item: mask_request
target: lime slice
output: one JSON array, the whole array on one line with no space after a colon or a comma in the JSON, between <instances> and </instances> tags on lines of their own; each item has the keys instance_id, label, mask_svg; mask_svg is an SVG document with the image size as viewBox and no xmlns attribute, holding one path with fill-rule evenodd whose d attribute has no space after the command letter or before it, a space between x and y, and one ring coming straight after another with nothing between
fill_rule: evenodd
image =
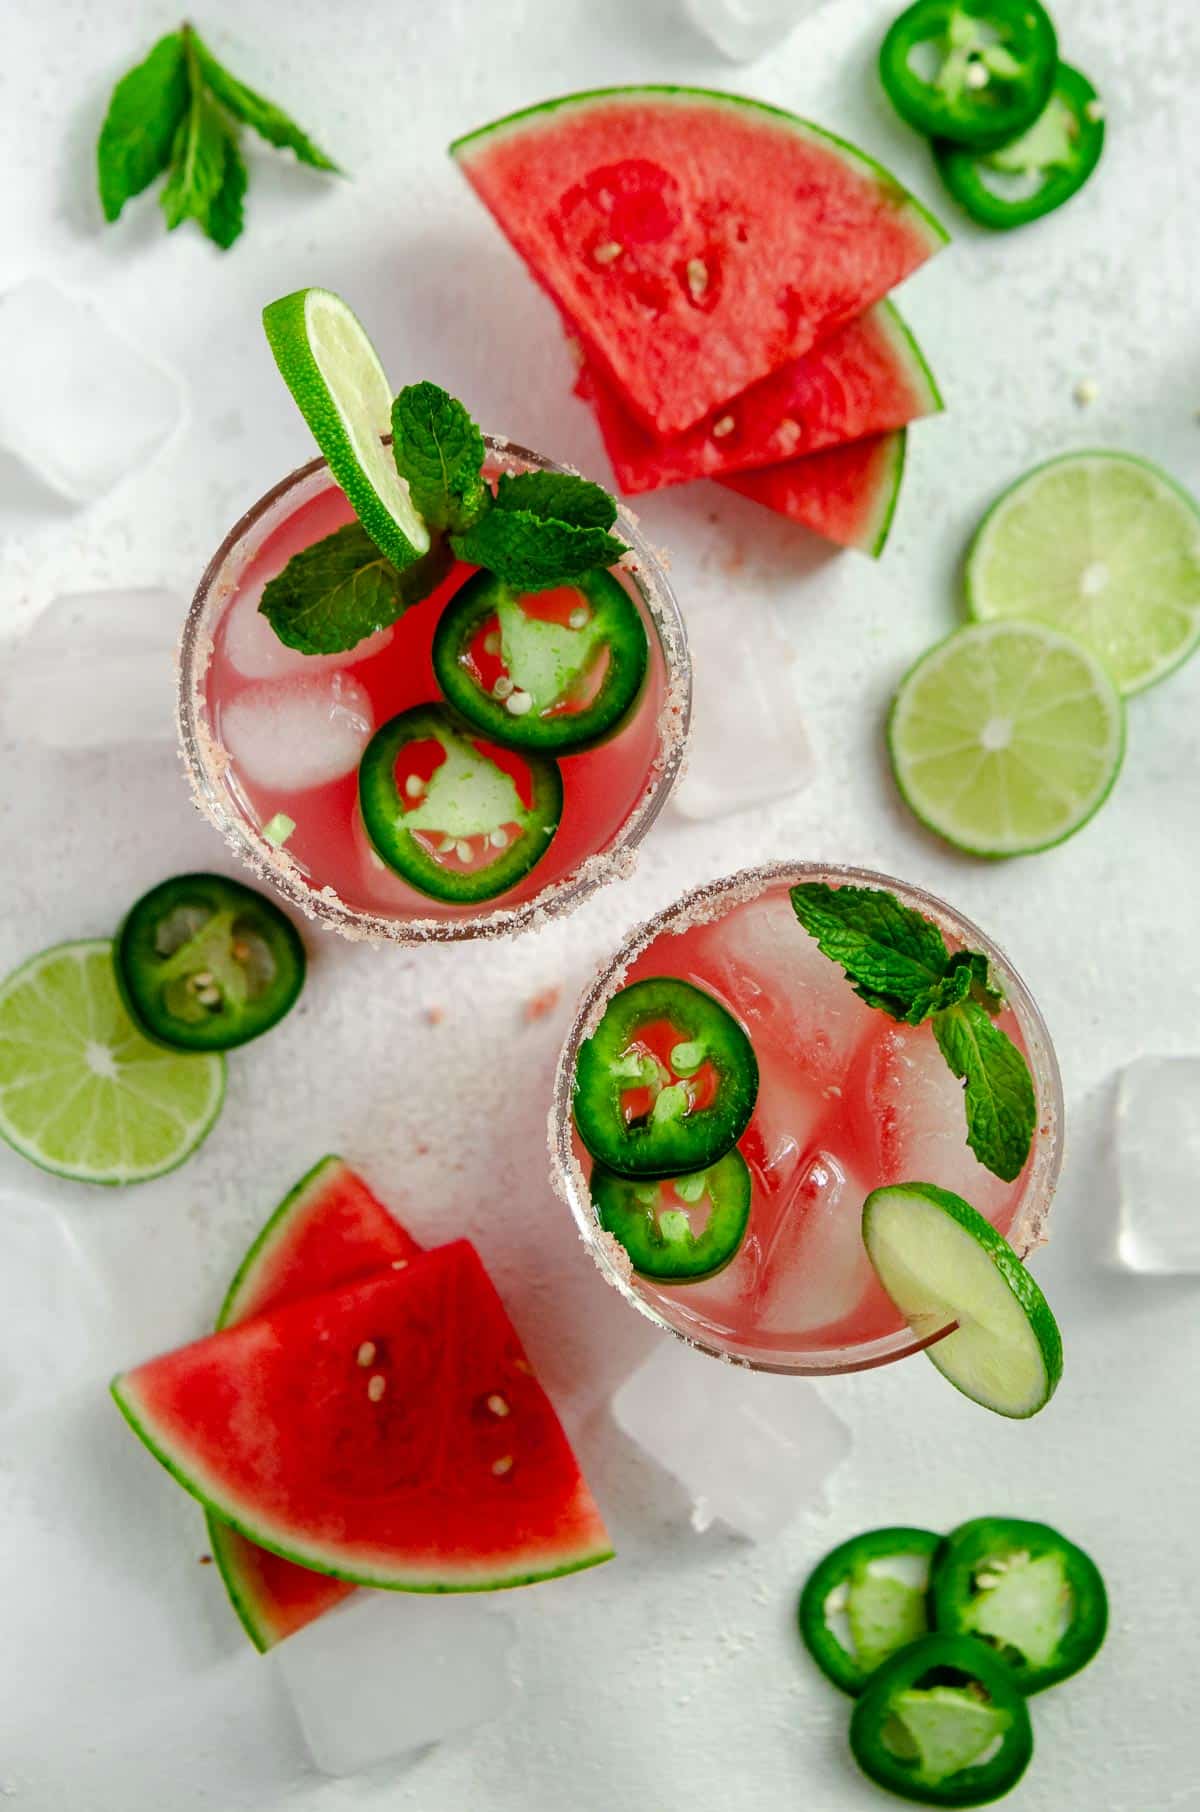
<instances>
[{"instance_id":1,"label":"lime slice","mask_svg":"<svg viewBox=\"0 0 1200 1812\"><path fill-rule=\"evenodd\" d=\"M1009 489L985 516L968 553L965 578L969 611L976 619L1033 618L1075 636L1104 662L1123 694L1135 693L1156 682L1186 659L1200 642L1200 506L1170 478L1148 462L1120 453L1088 452L1064 456L1034 469Z\"/></svg>"},{"instance_id":2,"label":"lime slice","mask_svg":"<svg viewBox=\"0 0 1200 1812\"><path fill-rule=\"evenodd\" d=\"M1065 840L1092 816L1112 789L1123 759L1125 735L1123 702L1103 663L1079 642L1034 621L972 624L956 632L924 655L903 679L892 704L887 733L893 772L906 803L929 828L967 852L995 858L1031 853Z\"/></svg>"},{"instance_id":3,"label":"lime slice","mask_svg":"<svg viewBox=\"0 0 1200 1812\"><path fill-rule=\"evenodd\" d=\"M928 1358L963 1394L999 1414L1027 1419L1045 1406L1056 1388L1062 1372L1062 1342L1054 1317L1038 1286L1006 1240L964 1199L925 1182L882 1187L867 1197L863 1212L863 1236L868 1256L887 1293L919 1338L927 1338L953 1323L958 1327L926 1349Z\"/></svg>"},{"instance_id":4,"label":"lime slice","mask_svg":"<svg viewBox=\"0 0 1200 1812\"><path fill-rule=\"evenodd\" d=\"M264 326L275 360L333 475L365 529L386 557L402 570L429 550L430 535L382 437L390 433L392 393L379 358L356 317L338 295L320 288L308 288L279 299L263 309Z\"/></svg>"},{"instance_id":5,"label":"lime slice","mask_svg":"<svg viewBox=\"0 0 1200 1812\"><path fill-rule=\"evenodd\" d=\"M78 1180L110 1185L141 1182L175 1168L200 1144L216 1120L224 1097L225 1065L221 1055L184 1055L149 1042L133 1025L119 997L113 971L113 944L106 939L58 945L35 956L0 983L0 1134L25 1158L45 1169Z\"/></svg>"}]
</instances>

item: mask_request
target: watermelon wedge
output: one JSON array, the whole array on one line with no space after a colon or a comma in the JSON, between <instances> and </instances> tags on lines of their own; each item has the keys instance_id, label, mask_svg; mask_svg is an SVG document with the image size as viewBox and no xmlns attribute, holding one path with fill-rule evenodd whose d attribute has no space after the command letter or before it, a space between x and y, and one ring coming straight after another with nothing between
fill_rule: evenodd
<instances>
[{"instance_id":1,"label":"watermelon wedge","mask_svg":"<svg viewBox=\"0 0 1200 1812\"><path fill-rule=\"evenodd\" d=\"M829 448L776 466L721 477L718 482L760 503L836 543L878 557L888 539L905 465L906 429Z\"/></svg>"},{"instance_id":2,"label":"watermelon wedge","mask_svg":"<svg viewBox=\"0 0 1200 1812\"><path fill-rule=\"evenodd\" d=\"M358 1284L284 1305L116 1377L112 1394L132 1428L182 1486L251 1541L290 1560L356 1583L416 1591L485 1590L528 1583L600 1563L612 1552L602 1521L552 1406L533 1374L514 1329L472 1245L460 1240Z\"/></svg>"},{"instance_id":3,"label":"watermelon wedge","mask_svg":"<svg viewBox=\"0 0 1200 1812\"><path fill-rule=\"evenodd\" d=\"M896 308L882 301L857 320L845 325L804 356L789 362L682 433L668 438L651 433L632 416L613 387L585 366L576 391L590 397L621 490L631 495L684 481L777 464L835 445L898 428L941 409L943 404L930 370Z\"/></svg>"},{"instance_id":4,"label":"watermelon wedge","mask_svg":"<svg viewBox=\"0 0 1200 1812\"><path fill-rule=\"evenodd\" d=\"M450 148L462 171L537 278L580 332L592 362L648 426L664 436L681 432L878 301L946 241L942 227L892 175L858 149L788 112L737 96L694 88L644 86L572 94L508 116L457 140Z\"/></svg>"},{"instance_id":5,"label":"watermelon wedge","mask_svg":"<svg viewBox=\"0 0 1200 1812\"><path fill-rule=\"evenodd\" d=\"M233 1325L291 1301L346 1284L419 1255L420 1248L342 1158L328 1155L307 1173L273 1213L244 1258L218 1316L217 1329ZM321 1615L355 1589L344 1581L301 1567L261 1548L207 1512L209 1544L233 1606L253 1644L263 1652Z\"/></svg>"}]
</instances>

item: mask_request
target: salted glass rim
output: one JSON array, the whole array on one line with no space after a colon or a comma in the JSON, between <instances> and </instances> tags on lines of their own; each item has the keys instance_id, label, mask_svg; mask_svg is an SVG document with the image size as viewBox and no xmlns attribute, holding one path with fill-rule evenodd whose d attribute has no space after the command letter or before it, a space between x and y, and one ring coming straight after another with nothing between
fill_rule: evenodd
<instances>
[{"instance_id":1,"label":"salted glass rim","mask_svg":"<svg viewBox=\"0 0 1200 1812\"><path fill-rule=\"evenodd\" d=\"M272 845L232 798L224 777L230 762L209 720L204 680L214 651L214 632L245 571L270 534L297 505L294 495L312 482L312 495L336 483L320 456L287 474L266 492L233 525L206 567L184 621L178 651L177 719L180 750L195 804L244 863L301 913L350 939L411 945L513 935L568 912L603 885L630 873L639 847L668 800L683 763L691 717L692 678L685 623L660 554L645 538L633 513L618 503L617 524L630 552L618 565L638 590L661 646L667 684L658 714L656 755L641 796L613 841L527 901L455 918L396 917L351 906L330 886L316 887L286 851ZM483 435L491 467L505 471L540 470L577 475L574 469L500 436Z\"/></svg>"},{"instance_id":2,"label":"salted glass rim","mask_svg":"<svg viewBox=\"0 0 1200 1812\"><path fill-rule=\"evenodd\" d=\"M1062 1165L1064 1105L1060 1070L1048 1029L1032 993L1006 954L985 932L946 901L916 885L873 869L815 861L774 861L696 886L631 932L584 991L558 1061L548 1125L552 1188L571 1210L581 1239L606 1280L645 1318L703 1354L756 1371L815 1377L876 1368L925 1349L952 1331L952 1326L917 1341L907 1329L869 1342L822 1350L764 1351L731 1348L693 1328L684 1329L640 1292L624 1249L598 1226L585 1177L575 1153L572 1102L575 1067L581 1043L594 1031L611 996L620 986L629 967L661 934L718 919L735 906L755 898L781 882L821 881L886 888L921 908L940 928L985 954L1021 1024L1035 1087L1038 1117L1032 1165L1008 1239L1023 1260L1046 1240L1045 1228Z\"/></svg>"}]
</instances>

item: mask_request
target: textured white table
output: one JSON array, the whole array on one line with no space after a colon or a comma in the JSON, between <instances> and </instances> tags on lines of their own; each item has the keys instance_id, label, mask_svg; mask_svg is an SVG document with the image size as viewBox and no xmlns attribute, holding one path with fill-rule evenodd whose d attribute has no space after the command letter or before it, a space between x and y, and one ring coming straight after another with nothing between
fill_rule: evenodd
<instances>
[{"instance_id":1,"label":"textured white table","mask_svg":"<svg viewBox=\"0 0 1200 1812\"><path fill-rule=\"evenodd\" d=\"M1040 1748L1012 1812L1177 1812L1200 1804L1191 1739L1200 1657L1196 1554L1198 1283L1128 1279L1104 1268L1112 1232L1111 1077L1126 1058L1200 1043L1196 917L1200 662L1131 707L1127 771L1100 818L1060 851L994 869L961 860L920 833L895 803L880 762L880 711L900 671L956 618L955 564L970 526L996 488L1039 456L1089 443L1130 447L1200 486L1197 366L1200 14L1190 0L1058 0L1060 36L1109 103L1110 145L1092 188L1052 223L994 242L969 230L909 286L904 305L946 391L948 415L917 431L893 544L882 564L820 555L803 537L708 486L647 502L644 520L673 551L682 602L724 597L732 628L770 610L798 650L803 707L821 765L811 788L777 805L709 826L661 824L635 877L533 942L403 957L318 941L303 1006L269 1042L237 1055L223 1123L179 1176L115 1197L54 1184L0 1151L0 1180L59 1204L118 1293L120 1313L90 1392L0 1439L0 1782L23 1812L382 1807L457 1812L726 1808L728 1812L846 1812L883 1803L844 1760L845 1705L800 1658L789 1626L794 1589L820 1551L858 1528L891 1519L943 1526L987 1510L1049 1517L1093 1549L1111 1582L1114 1629L1096 1666L1034 1707ZM654 1338L597 1279L545 1184L542 1127L552 1063L575 989L626 926L694 881L749 860L791 854L872 863L948 894L1007 946L1044 1006L1066 1073L1071 1149L1042 1276L1066 1330L1067 1376L1052 1410L1031 1427L1007 1427L958 1400L921 1361L828 1387L857 1441L824 1517L804 1515L766 1549L690 1533L679 1493L614 1432L603 1403ZM555 91L638 78L741 86L857 138L940 206L928 158L875 94L870 60L891 4L835 0L758 67L732 72L658 0L314 4L208 0L199 22L242 75L278 95L357 175L339 187L256 153L246 239L225 257L186 228L167 241L149 201L106 233L89 189L91 145L113 75L172 20L162 5L49 0L8 10L0 123L0 285L46 273L93 296L188 384L190 421L154 466L83 514L57 506L7 472L0 524L0 624L7 635L60 591L160 583L186 593L228 522L309 449L256 326L264 300L311 281L342 289L369 322L396 382L428 374L464 395L487 425L606 473L551 312L442 154L458 131ZM525 1694L513 1717L377 1778L337 1783L310 1776L270 1669L240 1650L190 1508L125 1435L101 1396L103 1372L202 1328L248 1235L284 1186L325 1148L342 1149L402 1205L421 1237L475 1236L576 1436L622 1554L607 1570L515 1600ZM0 806L0 967L57 938L110 931L129 899L158 876L223 854L187 806L173 756L54 758L7 750ZM564 997L549 1018L525 1024L521 1003L551 983ZM1099 388L1086 413L1072 398L1083 377Z\"/></svg>"}]
</instances>

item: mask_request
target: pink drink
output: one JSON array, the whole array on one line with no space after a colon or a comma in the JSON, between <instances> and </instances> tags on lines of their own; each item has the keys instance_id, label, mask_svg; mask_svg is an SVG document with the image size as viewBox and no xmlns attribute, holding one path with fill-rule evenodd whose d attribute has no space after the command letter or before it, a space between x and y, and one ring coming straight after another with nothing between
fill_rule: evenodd
<instances>
[{"instance_id":1,"label":"pink drink","mask_svg":"<svg viewBox=\"0 0 1200 1812\"><path fill-rule=\"evenodd\" d=\"M674 606L657 574L647 586L641 561L631 575L616 569L643 614L650 644L650 671L642 694L625 724L600 747L560 758L565 796L559 829L544 856L514 888L490 901L464 906L427 897L382 863L367 838L357 806L358 762L372 733L403 709L441 698L432 667L431 644L441 610L474 569L460 562L431 597L411 609L392 627L340 655L309 657L286 648L257 611L264 584L294 555L353 519L353 511L321 466L297 475L290 494L253 513L221 550L194 606L185 640L184 736L201 805L228 833L230 816L243 851L297 902L321 913L333 901L343 927L348 919L402 937L421 920L443 924L425 935L454 935L454 921L464 922L464 931L477 932L494 919L500 929L520 920L520 908L582 878L578 875L587 860L638 840L673 778L686 725L686 670L681 680L682 638L674 635L677 618L664 624L660 612L664 596ZM275 854L260 833L280 815L295 822L282 855ZM262 531L254 537L254 514L263 514ZM582 877L584 887L608 876Z\"/></svg>"},{"instance_id":2,"label":"pink drink","mask_svg":"<svg viewBox=\"0 0 1200 1812\"><path fill-rule=\"evenodd\" d=\"M867 1193L884 1183L930 1181L965 1197L1025 1252L1036 1242L1056 1169L1058 1150L1057 1070L1035 1008L1007 964L999 963L1010 1004L997 1021L1031 1061L1041 1113L1030 1160L1017 1180L1008 1184L980 1165L967 1144L962 1087L947 1067L928 1023L912 1029L867 1006L797 921L787 891L796 878L883 882L883 878L813 870L741 886L727 882L697 909L685 901L634 953L618 977L610 972L588 1003L591 1012L619 986L651 976L674 976L707 990L741 1022L754 1044L761 1080L753 1119L738 1145L754 1178L748 1234L729 1266L708 1281L671 1287L629 1278L640 1306L703 1346L769 1366L812 1371L853 1369L912 1351L912 1337L874 1277L860 1236L861 1209ZM938 922L951 950L967 946L998 956L974 928L896 882L890 888ZM576 1139L573 1154L585 1176L590 1162ZM577 1171L572 1204L579 1213Z\"/></svg>"}]
</instances>

